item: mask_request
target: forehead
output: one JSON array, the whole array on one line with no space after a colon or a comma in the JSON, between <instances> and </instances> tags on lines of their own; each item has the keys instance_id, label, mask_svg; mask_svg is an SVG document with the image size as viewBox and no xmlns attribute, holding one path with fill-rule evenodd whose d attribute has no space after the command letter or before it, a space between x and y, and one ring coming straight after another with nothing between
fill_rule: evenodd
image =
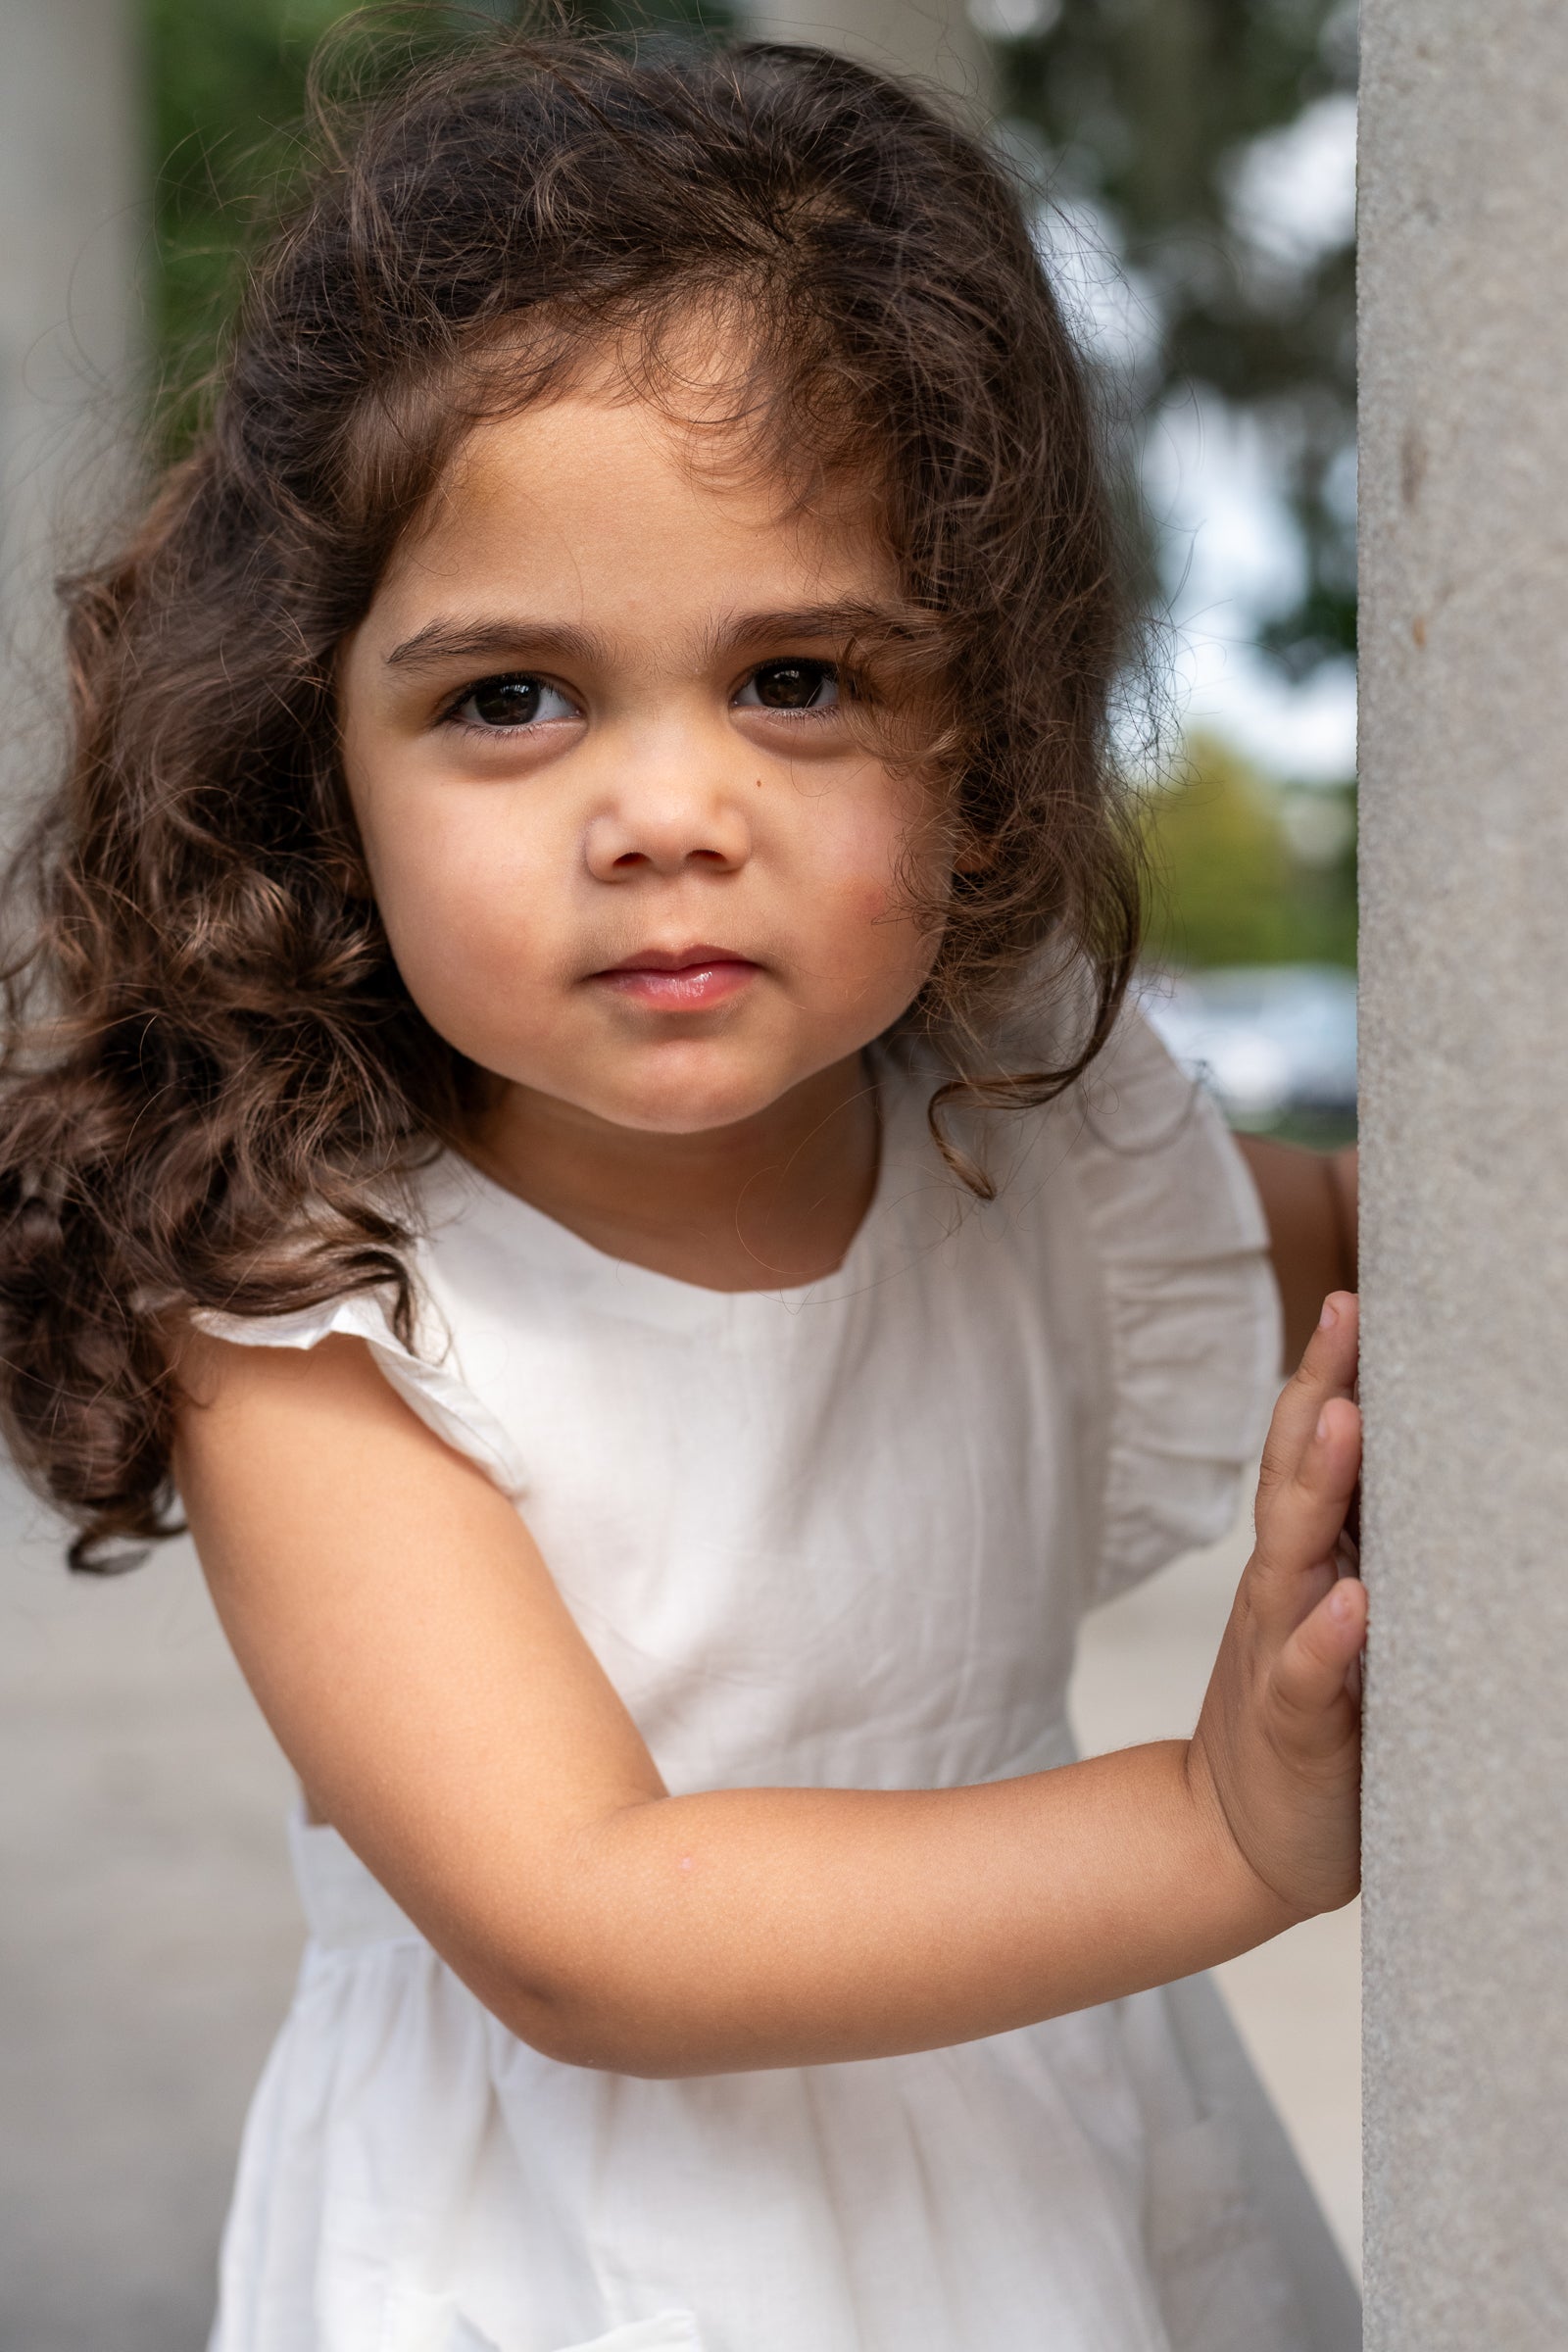
<instances>
[{"instance_id":1,"label":"forehead","mask_svg":"<svg viewBox=\"0 0 1568 2352\"><path fill-rule=\"evenodd\" d=\"M755 437L730 425L700 383L680 405L628 391L621 380L577 383L545 402L475 426L456 452L420 517L394 554L372 605L371 622L400 630L436 604L515 605L600 629L703 626L717 608L778 607L887 596L895 590L894 565L877 533L871 501L831 476L810 496L759 459Z\"/></svg>"}]
</instances>

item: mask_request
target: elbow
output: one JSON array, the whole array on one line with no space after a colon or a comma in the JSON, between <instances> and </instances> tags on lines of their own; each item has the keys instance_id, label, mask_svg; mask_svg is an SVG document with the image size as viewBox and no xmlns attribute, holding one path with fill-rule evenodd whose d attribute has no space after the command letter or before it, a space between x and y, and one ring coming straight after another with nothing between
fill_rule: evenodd
<instances>
[{"instance_id":1,"label":"elbow","mask_svg":"<svg viewBox=\"0 0 1568 2352\"><path fill-rule=\"evenodd\" d=\"M563 2065L652 2080L668 2080L745 2067L751 2034L715 1997L714 1970L705 1959L690 1928L672 1936L665 1911L644 1900L638 1872L627 1870L617 1845L607 1868L585 1868L582 1849L575 1854L569 1900L541 1901L537 1888L523 1919L493 1920L473 1968L455 1962L470 1988L506 2029L544 2057Z\"/></svg>"},{"instance_id":2,"label":"elbow","mask_svg":"<svg viewBox=\"0 0 1568 2352\"><path fill-rule=\"evenodd\" d=\"M537 1986L512 1984L484 2003L510 2033L544 2057L559 2065L653 2080L669 2080L720 2071L723 2062L705 2050L702 2033L672 2028L670 2019L654 2015L650 2004L609 1997L602 1989L587 1985L542 1993Z\"/></svg>"},{"instance_id":3,"label":"elbow","mask_svg":"<svg viewBox=\"0 0 1568 2352\"><path fill-rule=\"evenodd\" d=\"M612 1965L603 1952L499 1952L492 1946L488 1952L446 1955L468 1988L507 2031L541 2055L560 2065L657 2080L722 2071L739 2061L718 2049L709 2003L691 1999L693 1986L663 1981L645 1948L635 1966Z\"/></svg>"}]
</instances>

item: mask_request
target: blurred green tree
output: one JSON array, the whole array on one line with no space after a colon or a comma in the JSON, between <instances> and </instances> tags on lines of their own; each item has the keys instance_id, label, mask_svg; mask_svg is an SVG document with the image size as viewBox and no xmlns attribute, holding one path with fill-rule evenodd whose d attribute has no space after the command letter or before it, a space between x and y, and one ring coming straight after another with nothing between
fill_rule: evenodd
<instances>
[{"instance_id":1,"label":"blurred green tree","mask_svg":"<svg viewBox=\"0 0 1568 2352\"><path fill-rule=\"evenodd\" d=\"M972 14L996 37L1006 114L1020 128L1021 161L1064 213L1068 238L1099 235L1108 264L1125 268L1145 337L1130 395L1149 414L1192 387L1206 388L1261 424L1298 528L1305 560L1300 594L1268 620L1260 638L1298 677L1355 647L1353 220L1348 212L1310 234L1278 195L1292 172L1291 141L1348 134L1356 70L1356 0L971 0Z\"/></svg>"},{"instance_id":2,"label":"blurred green tree","mask_svg":"<svg viewBox=\"0 0 1568 2352\"><path fill-rule=\"evenodd\" d=\"M341 0L145 0L155 180L155 272L150 292L154 351L167 439L176 448L193 427L195 388L210 369L233 296L238 259L259 204L288 176L296 150L309 53L323 29L345 11Z\"/></svg>"},{"instance_id":3,"label":"blurred green tree","mask_svg":"<svg viewBox=\"0 0 1568 2352\"><path fill-rule=\"evenodd\" d=\"M232 304L245 246L296 171L310 59L323 32L359 12L361 0L142 0L152 104L155 266L149 297L162 438L171 454L188 439L200 411L200 388L211 370ZM380 12L393 50L454 42L517 14L515 0L405 0ZM723 32L731 21L721 0L576 0L575 13L588 23L659 23Z\"/></svg>"},{"instance_id":4,"label":"blurred green tree","mask_svg":"<svg viewBox=\"0 0 1568 2352\"><path fill-rule=\"evenodd\" d=\"M1172 970L1295 962L1355 963L1354 798L1348 789L1281 792L1215 738L1191 739L1182 768L1175 780L1149 792L1145 805L1152 883L1146 962Z\"/></svg>"}]
</instances>

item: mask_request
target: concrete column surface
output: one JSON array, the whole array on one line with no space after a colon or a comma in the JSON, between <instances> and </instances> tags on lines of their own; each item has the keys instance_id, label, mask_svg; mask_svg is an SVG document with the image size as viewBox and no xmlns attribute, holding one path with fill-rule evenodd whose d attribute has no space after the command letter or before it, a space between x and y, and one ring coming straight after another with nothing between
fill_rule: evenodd
<instances>
[{"instance_id":1,"label":"concrete column surface","mask_svg":"<svg viewBox=\"0 0 1568 2352\"><path fill-rule=\"evenodd\" d=\"M1368 1685L1365 1916L1366 2343L1375 2352L1561 2352L1568 2330L1568 7L1546 0L1364 0L1361 154L1363 638L1362 847L1365 1562L1373 1608Z\"/></svg>"}]
</instances>

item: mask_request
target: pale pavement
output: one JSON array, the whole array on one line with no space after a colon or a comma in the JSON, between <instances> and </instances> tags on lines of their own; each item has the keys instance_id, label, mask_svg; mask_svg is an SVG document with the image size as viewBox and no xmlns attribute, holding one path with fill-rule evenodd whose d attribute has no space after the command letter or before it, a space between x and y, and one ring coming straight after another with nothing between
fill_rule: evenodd
<instances>
[{"instance_id":1,"label":"pale pavement","mask_svg":"<svg viewBox=\"0 0 1568 2352\"><path fill-rule=\"evenodd\" d=\"M285 2003L302 1935L287 1874L282 1829L290 1780L226 1653L186 1544L166 1548L134 1575L106 1584L68 1579L38 1513L0 1488L0 2352L200 2352L210 2316L217 2241L244 2106ZM1222 1972L1240 2021L1343 2240L1353 2253L1358 2237L1357 1949L1353 1913L1306 1926ZM1236 1543L1187 1563L1091 1622L1075 1698L1080 1734L1090 1748L1190 1729L1241 1557Z\"/></svg>"}]
</instances>

